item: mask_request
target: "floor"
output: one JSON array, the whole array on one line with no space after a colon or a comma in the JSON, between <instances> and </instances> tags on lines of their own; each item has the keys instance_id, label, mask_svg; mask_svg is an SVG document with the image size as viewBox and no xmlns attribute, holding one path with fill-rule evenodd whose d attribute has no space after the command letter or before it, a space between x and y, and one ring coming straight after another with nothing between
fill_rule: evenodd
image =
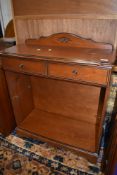
<instances>
[{"instance_id":1,"label":"floor","mask_svg":"<svg viewBox=\"0 0 117 175\"><path fill-rule=\"evenodd\" d=\"M64 149L59 149L55 147L53 147L44 142L30 139L28 138L20 138L15 132L5 138L1 135L0 136L0 175L16 175L14 174L20 175L18 174L27 175L78 175L101 175L100 170L98 165L96 165L92 164L85 159L69 151L65 151Z\"/></svg>"}]
</instances>

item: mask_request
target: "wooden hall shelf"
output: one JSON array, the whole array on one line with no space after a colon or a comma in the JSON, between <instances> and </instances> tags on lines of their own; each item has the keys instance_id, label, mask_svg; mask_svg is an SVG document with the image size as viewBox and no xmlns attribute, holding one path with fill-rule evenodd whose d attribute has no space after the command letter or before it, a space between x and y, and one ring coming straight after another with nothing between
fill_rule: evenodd
<instances>
[{"instance_id":1,"label":"wooden hall shelf","mask_svg":"<svg viewBox=\"0 0 117 175\"><path fill-rule=\"evenodd\" d=\"M17 127L17 133L24 136L29 136L35 138L40 138L54 144L68 148L78 152L80 156L83 155L92 162L96 162L100 148L100 142L102 134L102 127L104 119L107 99L109 91L110 76L111 70L115 62L115 53L111 44L97 43L91 40L86 40L75 35L67 33L59 33L48 37L42 37L39 39L28 39L25 44L15 46L9 49L4 50L1 55L2 59L2 64L6 77L14 111Z\"/></svg>"}]
</instances>

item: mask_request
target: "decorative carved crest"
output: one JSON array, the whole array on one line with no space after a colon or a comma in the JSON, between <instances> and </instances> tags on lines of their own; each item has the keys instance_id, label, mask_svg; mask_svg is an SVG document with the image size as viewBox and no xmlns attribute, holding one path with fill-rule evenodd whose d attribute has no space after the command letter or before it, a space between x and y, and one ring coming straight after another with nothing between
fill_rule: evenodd
<instances>
[{"instance_id":1,"label":"decorative carved crest","mask_svg":"<svg viewBox=\"0 0 117 175\"><path fill-rule=\"evenodd\" d=\"M70 38L64 37L60 37L62 38L58 38L58 42L59 41L62 43L67 43L72 40L68 39Z\"/></svg>"},{"instance_id":2,"label":"decorative carved crest","mask_svg":"<svg viewBox=\"0 0 117 175\"><path fill-rule=\"evenodd\" d=\"M44 46L52 46L67 47L84 48L106 49L111 49L112 51L112 46L111 44L103 43L96 42L90 39L85 39L73 34L69 33L56 33L58 34L54 34L47 37L41 37L38 39L27 39L26 42L27 45L31 45Z\"/></svg>"}]
</instances>

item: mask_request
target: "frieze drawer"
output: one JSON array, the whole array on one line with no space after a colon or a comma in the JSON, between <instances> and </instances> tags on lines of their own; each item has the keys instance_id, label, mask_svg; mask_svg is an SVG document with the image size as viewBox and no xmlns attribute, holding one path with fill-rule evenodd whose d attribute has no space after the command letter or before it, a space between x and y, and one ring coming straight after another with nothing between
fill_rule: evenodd
<instances>
[{"instance_id":1,"label":"frieze drawer","mask_svg":"<svg viewBox=\"0 0 117 175\"><path fill-rule=\"evenodd\" d=\"M97 84L106 85L107 83L107 70L95 68L96 67L75 65L58 64L51 63L48 66L48 75L54 77L69 79L76 80L84 81L93 83Z\"/></svg>"},{"instance_id":2,"label":"frieze drawer","mask_svg":"<svg viewBox=\"0 0 117 175\"><path fill-rule=\"evenodd\" d=\"M4 69L13 71L17 72L32 73L37 74L41 74L45 75L46 73L46 67L45 62L41 61L34 61L36 62L29 60L25 60L18 58L20 59L16 58L18 59L12 58L4 58L3 61L3 65Z\"/></svg>"}]
</instances>

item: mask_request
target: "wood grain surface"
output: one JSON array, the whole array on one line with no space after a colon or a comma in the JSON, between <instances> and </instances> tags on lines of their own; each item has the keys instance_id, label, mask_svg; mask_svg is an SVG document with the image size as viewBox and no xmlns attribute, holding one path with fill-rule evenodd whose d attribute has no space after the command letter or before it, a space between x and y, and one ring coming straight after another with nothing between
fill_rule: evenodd
<instances>
[{"instance_id":1,"label":"wood grain surface","mask_svg":"<svg viewBox=\"0 0 117 175\"><path fill-rule=\"evenodd\" d=\"M96 151L95 146L95 133L96 135L95 125L94 125L80 121L73 120L69 118L65 118L65 117L60 115L54 114L39 110L40 109L34 109L27 117L19 126L20 129L24 129L37 135L43 136L47 138L50 138L51 135L51 140L53 140L61 142L65 144L72 145L72 146L81 148L89 151L94 152Z\"/></svg>"},{"instance_id":2,"label":"wood grain surface","mask_svg":"<svg viewBox=\"0 0 117 175\"><path fill-rule=\"evenodd\" d=\"M5 135L11 134L9 133L14 130L16 125L15 119L11 103L9 94L7 85L5 76L4 72L0 67L0 132Z\"/></svg>"},{"instance_id":3,"label":"wood grain surface","mask_svg":"<svg viewBox=\"0 0 117 175\"><path fill-rule=\"evenodd\" d=\"M75 34L85 38L90 38L96 41L110 43L114 45L115 45L116 41L116 32L117 24L116 20L100 20L92 19L94 20L84 19L70 19L72 18L65 19L64 17L60 19L58 18L53 19L51 18L46 18L34 17L36 16L30 17L31 16L25 17L25 16L22 18L15 18L16 33L17 39L17 43L24 43L26 39L31 38L38 38L41 36L48 36L55 33L66 32Z\"/></svg>"},{"instance_id":4,"label":"wood grain surface","mask_svg":"<svg viewBox=\"0 0 117 175\"><path fill-rule=\"evenodd\" d=\"M117 16L117 0L111 0L113 1L105 0L104 1L98 0L95 1L91 0L76 0L72 1L68 0L59 1L55 0L50 0L52 1L46 0L41 1L35 0L28 0L30 1L22 0L20 1L16 0L12 0L12 8L14 16L15 31L16 35L17 43L24 43L25 39L34 37L37 38L41 36L47 36L54 33L67 32L73 33L86 38L90 38L95 40L96 41L101 41L113 44L115 49L116 48L117 42L117 34L116 30L117 26L117 20L116 22Z\"/></svg>"},{"instance_id":5,"label":"wood grain surface","mask_svg":"<svg viewBox=\"0 0 117 175\"><path fill-rule=\"evenodd\" d=\"M59 145L61 144L85 154L92 162L96 162L98 153L100 146L100 141L102 133L102 129L108 93L110 80L110 72L115 61L115 51L113 50L111 45L102 43L100 44L90 40L85 40L74 35L63 33L59 38L57 33L53 40L53 35L47 38L42 38L39 40L28 40L28 43L10 48L11 49L5 49L1 54L3 69L5 73L12 102L17 125L17 131L25 135L28 132L30 136L39 138L41 137L54 142ZM72 43L79 43L79 47L71 47ZM46 44L51 41L51 45ZM83 62L79 63L79 58ZM103 62L101 62L101 58L103 58ZM56 46L53 46L55 41ZM45 46L43 41L45 41Z\"/></svg>"},{"instance_id":6,"label":"wood grain surface","mask_svg":"<svg viewBox=\"0 0 117 175\"><path fill-rule=\"evenodd\" d=\"M98 13L99 15L103 14L108 15L106 14L114 15L112 14L117 14L117 0L110 0L112 1L106 0L102 0L104 1L98 0L73 0L75 1L67 0L46 0L39 1L37 0L17 0L13 0L14 10L14 14L17 16L24 15L28 15L47 14L96 14Z\"/></svg>"}]
</instances>

